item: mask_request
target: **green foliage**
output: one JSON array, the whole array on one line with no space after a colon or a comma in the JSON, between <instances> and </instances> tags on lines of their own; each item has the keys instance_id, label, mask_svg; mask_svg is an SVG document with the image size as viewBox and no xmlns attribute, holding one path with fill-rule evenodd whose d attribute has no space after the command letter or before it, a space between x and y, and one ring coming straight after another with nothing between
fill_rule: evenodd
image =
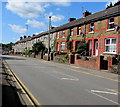
<instances>
[{"instance_id":1,"label":"green foliage","mask_svg":"<svg viewBox=\"0 0 120 107\"><path fill-rule=\"evenodd\" d=\"M48 49L46 47L44 50L44 53L47 53L48 51Z\"/></svg>"},{"instance_id":2,"label":"green foliage","mask_svg":"<svg viewBox=\"0 0 120 107\"><path fill-rule=\"evenodd\" d=\"M3 50L7 51L11 51L12 49L12 47L13 43L11 42L7 44L0 44L2 46Z\"/></svg>"},{"instance_id":3,"label":"green foliage","mask_svg":"<svg viewBox=\"0 0 120 107\"><path fill-rule=\"evenodd\" d=\"M44 44L40 41L40 42L34 44L32 48L33 52L35 52L36 55L40 54L38 53L45 50L46 49Z\"/></svg>"},{"instance_id":4,"label":"green foliage","mask_svg":"<svg viewBox=\"0 0 120 107\"><path fill-rule=\"evenodd\" d=\"M72 44L69 42L70 38L70 28L68 31L68 35L66 39L66 46L69 51L71 47L70 45Z\"/></svg>"},{"instance_id":5,"label":"green foliage","mask_svg":"<svg viewBox=\"0 0 120 107\"><path fill-rule=\"evenodd\" d=\"M65 57L65 59L68 59L69 58L69 54L66 54Z\"/></svg>"},{"instance_id":6,"label":"green foliage","mask_svg":"<svg viewBox=\"0 0 120 107\"><path fill-rule=\"evenodd\" d=\"M77 47L77 51L76 49L77 53L81 53L86 50L87 52L88 48L88 43L87 45L85 41L80 41L80 42Z\"/></svg>"},{"instance_id":7,"label":"green foliage","mask_svg":"<svg viewBox=\"0 0 120 107\"><path fill-rule=\"evenodd\" d=\"M29 49L26 49L24 53L25 55L29 55L30 51L31 52L33 51Z\"/></svg>"},{"instance_id":8,"label":"green foliage","mask_svg":"<svg viewBox=\"0 0 120 107\"><path fill-rule=\"evenodd\" d=\"M68 54L64 51L59 51L59 55L63 55Z\"/></svg>"}]
</instances>

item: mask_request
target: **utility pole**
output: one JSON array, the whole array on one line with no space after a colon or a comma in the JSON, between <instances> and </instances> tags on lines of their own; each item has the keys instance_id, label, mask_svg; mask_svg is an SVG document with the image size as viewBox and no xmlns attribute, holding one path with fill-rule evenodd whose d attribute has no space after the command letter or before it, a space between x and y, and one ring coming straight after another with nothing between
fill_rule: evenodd
<instances>
[{"instance_id":1,"label":"utility pole","mask_svg":"<svg viewBox=\"0 0 120 107\"><path fill-rule=\"evenodd\" d=\"M48 41L48 61L50 61L50 36L51 24L51 16L49 16L49 28Z\"/></svg>"},{"instance_id":2,"label":"utility pole","mask_svg":"<svg viewBox=\"0 0 120 107\"><path fill-rule=\"evenodd\" d=\"M27 28L26 37L26 50L27 48L27 43L28 31L28 24L26 24L26 30Z\"/></svg>"}]
</instances>

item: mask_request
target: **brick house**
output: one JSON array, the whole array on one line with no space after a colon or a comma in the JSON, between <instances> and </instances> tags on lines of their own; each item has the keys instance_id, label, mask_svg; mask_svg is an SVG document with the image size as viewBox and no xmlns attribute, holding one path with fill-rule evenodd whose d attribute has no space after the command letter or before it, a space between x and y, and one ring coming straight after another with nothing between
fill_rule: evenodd
<instances>
[{"instance_id":1,"label":"brick house","mask_svg":"<svg viewBox=\"0 0 120 107\"><path fill-rule=\"evenodd\" d=\"M66 39L70 34L70 38L69 40L71 47L71 51L76 51L77 47L77 46L81 40L86 40L89 45L89 56L96 56L108 54L114 55L120 53L120 12L120 5L104 10L97 13L92 14L87 11L84 13L84 17L76 20L75 18L70 18L68 23L58 27L51 29L50 40L50 45L52 49L54 42L55 37L56 39L56 49L53 50L60 51L68 51L66 47ZM33 44L39 41L41 41L46 45L44 46L48 47L48 31L35 35L28 39L28 38L23 38L19 40L21 41L17 41L13 47L16 53L17 51L22 52L23 52L26 46L27 46L27 49L32 49ZM25 40L27 39L27 41ZM25 43L27 42L27 44Z\"/></svg>"},{"instance_id":2,"label":"brick house","mask_svg":"<svg viewBox=\"0 0 120 107\"><path fill-rule=\"evenodd\" d=\"M91 56L95 56L108 54L112 55L119 54L120 52L120 8L119 10L120 5L114 7L98 12L99 13L90 14L86 11L84 14L84 17L76 20L70 20L70 22L54 29L53 32L55 31L56 33L56 39L57 37L56 46L56 50L59 51L68 51L66 47L66 39L70 34L70 39L69 41L71 45L73 48L70 50L75 51L76 51L77 46L79 42L80 41L84 39L86 40L89 45L89 55Z\"/></svg>"}]
</instances>

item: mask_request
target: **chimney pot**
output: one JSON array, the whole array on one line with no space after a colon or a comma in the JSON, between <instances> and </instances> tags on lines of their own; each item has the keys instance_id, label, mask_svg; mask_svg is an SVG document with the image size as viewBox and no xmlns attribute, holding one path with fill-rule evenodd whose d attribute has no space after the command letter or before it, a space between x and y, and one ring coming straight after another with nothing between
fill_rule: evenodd
<instances>
[{"instance_id":1,"label":"chimney pot","mask_svg":"<svg viewBox=\"0 0 120 107\"><path fill-rule=\"evenodd\" d=\"M67 21L71 22L77 19L75 18L69 18L69 20Z\"/></svg>"}]
</instances>

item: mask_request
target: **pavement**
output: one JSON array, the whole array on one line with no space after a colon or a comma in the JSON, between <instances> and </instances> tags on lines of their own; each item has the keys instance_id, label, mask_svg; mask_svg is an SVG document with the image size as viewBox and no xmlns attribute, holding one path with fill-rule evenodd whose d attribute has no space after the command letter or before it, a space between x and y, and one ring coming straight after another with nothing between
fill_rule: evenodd
<instances>
[{"instance_id":1,"label":"pavement","mask_svg":"<svg viewBox=\"0 0 120 107\"><path fill-rule=\"evenodd\" d=\"M18 89L15 87L14 83L15 82L11 79L12 75L10 75L6 68L5 68L3 64L2 66L2 60L0 60L0 67L1 67L0 71L0 75L1 79L0 80L0 84L2 87L1 96L2 94L1 98L0 102L1 101L0 105L1 103L1 107L22 107L22 105L17 93Z\"/></svg>"}]
</instances>

